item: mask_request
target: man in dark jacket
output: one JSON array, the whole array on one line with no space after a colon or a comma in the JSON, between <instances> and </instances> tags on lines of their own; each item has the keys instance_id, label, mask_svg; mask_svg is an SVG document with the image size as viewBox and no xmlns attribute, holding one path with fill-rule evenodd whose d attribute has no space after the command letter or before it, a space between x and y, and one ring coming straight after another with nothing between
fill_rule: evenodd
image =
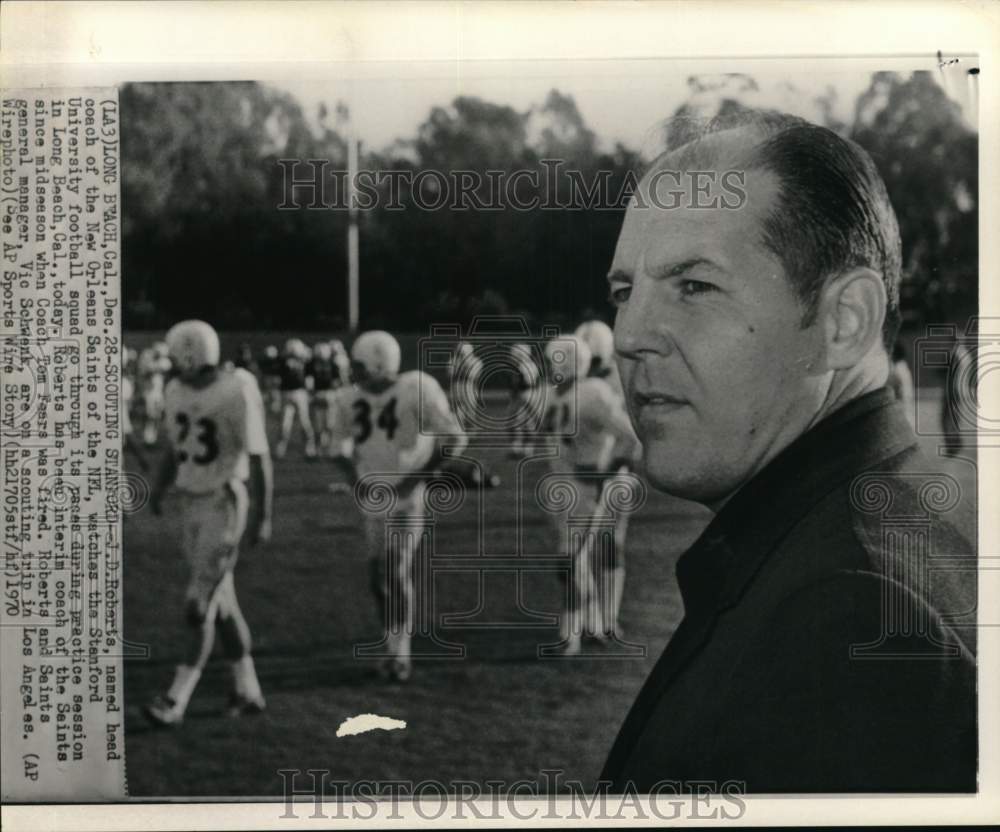
<instances>
[{"instance_id":1,"label":"man in dark jacket","mask_svg":"<svg viewBox=\"0 0 1000 832\"><path fill-rule=\"evenodd\" d=\"M645 176L627 212L609 279L616 312L615 346L631 415L643 445L647 477L660 489L707 505L717 516L676 567L686 615L627 716L601 776L615 790L655 791L657 783L743 784L747 792L968 792L977 786L974 518L972 497L921 455L905 415L885 386L899 313L900 240L895 216L876 168L864 150L826 130L787 116L762 115L735 125L716 124L697 139L664 155Z\"/></svg>"}]
</instances>

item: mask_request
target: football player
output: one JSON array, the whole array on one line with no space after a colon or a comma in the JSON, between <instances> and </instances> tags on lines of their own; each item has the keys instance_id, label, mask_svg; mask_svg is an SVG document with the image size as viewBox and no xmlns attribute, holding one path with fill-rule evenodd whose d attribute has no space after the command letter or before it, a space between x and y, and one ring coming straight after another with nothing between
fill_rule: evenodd
<instances>
[{"instance_id":1,"label":"football player","mask_svg":"<svg viewBox=\"0 0 1000 832\"><path fill-rule=\"evenodd\" d=\"M611 563L596 564L594 572L597 590L594 596L596 609L591 612L591 617L596 617L600 627L600 634L620 633L618 619L625 579L625 564L626 538L630 514L627 510L616 513L615 544L615 557ZM625 410L625 397L617 366L614 360L614 338L612 329L603 321L594 319L581 323L575 333L591 350L591 363L588 375L605 381L612 389ZM619 466L624 463L626 468L630 468L625 460L619 460Z\"/></svg>"},{"instance_id":2,"label":"football player","mask_svg":"<svg viewBox=\"0 0 1000 832\"><path fill-rule=\"evenodd\" d=\"M531 455L533 451L533 432L530 426L543 397L540 393L542 382L542 375L532 354L531 348L528 344L518 343L511 346L511 356L516 370L512 375L512 385L510 391L510 412L512 420L517 419L512 431L511 458L519 458Z\"/></svg>"},{"instance_id":3,"label":"football player","mask_svg":"<svg viewBox=\"0 0 1000 832\"><path fill-rule=\"evenodd\" d=\"M329 416L333 447L342 450L338 460L352 484L374 473L394 488L399 496L389 515L365 514L364 533L371 585L385 621L388 658L381 667L384 676L404 682L411 674L411 637L413 630L413 603L412 560L420 541L425 516L424 497L426 480L436 468L453 467L441 462L445 445L460 454L467 442L440 385L432 376L420 371L400 372L401 353L397 340L385 331L371 331L361 334L351 348L352 373L356 386L340 388L334 396ZM408 518L410 535L387 537L385 524L389 518Z\"/></svg>"},{"instance_id":4,"label":"football player","mask_svg":"<svg viewBox=\"0 0 1000 832\"><path fill-rule=\"evenodd\" d=\"M351 383L350 362L350 358L346 351L343 343L338 339L333 339L329 342L332 352L332 359L338 374L338 383L336 387L347 385Z\"/></svg>"},{"instance_id":5,"label":"football player","mask_svg":"<svg viewBox=\"0 0 1000 832\"><path fill-rule=\"evenodd\" d=\"M280 437L276 447L276 457L280 459L285 456L294 422L297 418L305 438L305 456L310 459L315 458L317 453L315 438L309 411L309 394L307 387L306 364L309 358L309 350L300 339L294 338L287 341L280 369L280 386L282 397L282 416Z\"/></svg>"},{"instance_id":6,"label":"football player","mask_svg":"<svg viewBox=\"0 0 1000 832\"><path fill-rule=\"evenodd\" d=\"M577 499L575 514L595 520L609 511L605 503L605 488L609 481L624 468L622 461L634 462L639 452L639 444L628 417L622 400L604 379L587 375L593 359L590 350L579 336L549 341L546 346L545 359L550 388L546 397L542 432L559 437L559 454L550 461L552 469L574 480ZM561 621L561 634L567 656L579 653L584 632L599 638L615 632L623 582L622 568L616 560L622 555L616 544L609 547L609 563L602 564L602 572L608 573L610 586L595 586L591 564L595 536L588 534L577 550L567 552L570 562L569 602ZM564 524L568 518L565 513L553 515L560 535L565 533ZM609 608L604 622L597 613L603 605ZM599 590L609 597L606 605L600 603Z\"/></svg>"},{"instance_id":7,"label":"football player","mask_svg":"<svg viewBox=\"0 0 1000 832\"><path fill-rule=\"evenodd\" d=\"M466 425L470 423L476 410L481 406L478 387L482 369L482 362L475 352L473 345L464 341L459 343L448 364L449 388L453 411L457 416L461 424Z\"/></svg>"},{"instance_id":8,"label":"football player","mask_svg":"<svg viewBox=\"0 0 1000 832\"><path fill-rule=\"evenodd\" d=\"M333 351L329 342L319 342L314 347L312 357L306 365L306 374L311 383L312 400L311 405L311 414L314 432L318 437L319 447L322 452L327 452L329 444L329 409L334 392L340 385L339 371L333 360Z\"/></svg>"},{"instance_id":9,"label":"football player","mask_svg":"<svg viewBox=\"0 0 1000 832\"><path fill-rule=\"evenodd\" d=\"M264 406L257 383L246 370L223 370L219 368L220 348L216 331L206 322L190 320L178 324L168 332L167 343L178 373L165 390L166 425L171 448L164 456L151 493L151 510L160 515L163 492L173 484L180 496L181 545L190 571L186 592L187 651L166 694L157 697L144 708L148 719L164 727L180 723L212 649L217 629L233 674L233 690L227 713L232 716L263 711L265 704L253 662L249 629L238 603L233 578L241 538L248 529L251 544L269 540L271 527L272 475L264 426ZM248 497L248 479L253 498Z\"/></svg>"},{"instance_id":10,"label":"football player","mask_svg":"<svg viewBox=\"0 0 1000 832\"><path fill-rule=\"evenodd\" d=\"M281 383L281 358L277 346L271 344L266 347L260 362L260 369L262 377L263 391L269 411L279 416L282 408L280 387Z\"/></svg>"},{"instance_id":11,"label":"football player","mask_svg":"<svg viewBox=\"0 0 1000 832\"><path fill-rule=\"evenodd\" d=\"M158 440L160 426L163 417L164 389L167 377L171 369L171 363L165 342L156 342L153 346L143 350L138 357L137 376L143 407L143 440L147 447L155 446Z\"/></svg>"}]
</instances>

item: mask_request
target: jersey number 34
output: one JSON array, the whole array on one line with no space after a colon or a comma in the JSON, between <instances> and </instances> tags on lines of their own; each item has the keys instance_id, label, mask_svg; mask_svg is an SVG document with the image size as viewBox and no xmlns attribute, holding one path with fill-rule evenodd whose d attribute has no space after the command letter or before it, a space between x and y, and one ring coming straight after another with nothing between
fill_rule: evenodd
<instances>
[{"instance_id":1,"label":"jersey number 34","mask_svg":"<svg viewBox=\"0 0 1000 832\"><path fill-rule=\"evenodd\" d=\"M373 430L372 415L372 408L370 402L364 399L358 399L352 404L355 415L354 422L356 426L355 443L362 443L369 438ZM378 415L375 425L380 428L386 433L387 439L392 440L399 423L396 414L397 399L393 397L387 402Z\"/></svg>"}]
</instances>

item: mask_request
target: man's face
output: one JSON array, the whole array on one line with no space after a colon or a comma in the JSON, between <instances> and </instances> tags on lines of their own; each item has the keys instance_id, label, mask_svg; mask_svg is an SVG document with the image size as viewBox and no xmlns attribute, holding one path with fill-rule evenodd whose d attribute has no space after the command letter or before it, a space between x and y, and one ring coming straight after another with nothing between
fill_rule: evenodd
<instances>
[{"instance_id":1,"label":"man's face","mask_svg":"<svg viewBox=\"0 0 1000 832\"><path fill-rule=\"evenodd\" d=\"M693 208L689 197L677 208L657 210L647 198L645 207L629 206L608 279L617 311L614 331L616 354L631 416L643 448L647 474L657 488L711 505L726 498L789 442L806 429L823 400L824 380L818 367L822 353L821 327L800 328L804 310L777 257L762 245L760 223L780 196L776 177L767 171L748 170L745 175L746 203L738 209L718 208ZM648 176L639 190L649 187Z\"/></svg>"}]
</instances>

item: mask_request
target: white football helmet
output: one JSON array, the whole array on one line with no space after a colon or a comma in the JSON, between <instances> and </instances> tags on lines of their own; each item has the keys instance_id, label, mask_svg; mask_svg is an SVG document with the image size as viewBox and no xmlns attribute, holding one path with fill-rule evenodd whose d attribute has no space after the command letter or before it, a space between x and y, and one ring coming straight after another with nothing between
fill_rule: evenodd
<instances>
[{"instance_id":1,"label":"white football helmet","mask_svg":"<svg viewBox=\"0 0 1000 832\"><path fill-rule=\"evenodd\" d=\"M582 339L590 349L593 359L599 360L603 366L609 366L613 359L614 353L614 337L611 328L601 320L591 320L583 323L576 329L575 335Z\"/></svg>"},{"instance_id":2,"label":"white football helmet","mask_svg":"<svg viewBox=\"0 0 1000 832\"><path fill-rule=\"evenodd\" d=\"M317 358L323 360L327 360L331 358L333 350L329 342L317 342L313 348L313 355Z\"/></svg>"},{"instance_id":3,"label":"white football helmet","mask_svg":"<svg viewBox=\"0 0 1000 832\"><path fill-rule=\"evenodd\" d=\"M371 382L386 382L394 380L399 372L401 361L401 351L398 342L390 333L380 330L373 330L361 334L351 347L351 359L357 375L361 376L360 380Z\"/></svg>"},{"instance_id":4,"label":"white football helmet","mask_svg":"<svg viewBox=\"0 0 1000 832\"><path fill-rule=\"evenodd\" d=\"M577 335L572 335L558 338L547 343L545 349L545 359L550 381L556 384L561 384L574 380L578 380L586 377L589 371L592 357L591 352L585 341Z\"/></svg>"},{"instance_id":5,"label":"white football helmet","mask_svg":"<svg viewBox=\"0 0 1000 832\"><path fill-rule=\"evenodd\" d=\"M169 330L166 336L166 343L170 358L177 369L182 373L190 373L206 367L214 367L219 364L221 351L219 338L214 328L206 322L198 320L187 320L177 324Z\"/></svg>"},{"instance_id":6,"label":"white football helmet","mask_svg":"<svg viewBox=\"0 0 1000 832\"><path fill-rule=\"evenodd\" d=\"M303 358L308 349L302 340L297 338L292 338L287 340L284 347L285 355Z\"/></svg>"}]
</instances>

